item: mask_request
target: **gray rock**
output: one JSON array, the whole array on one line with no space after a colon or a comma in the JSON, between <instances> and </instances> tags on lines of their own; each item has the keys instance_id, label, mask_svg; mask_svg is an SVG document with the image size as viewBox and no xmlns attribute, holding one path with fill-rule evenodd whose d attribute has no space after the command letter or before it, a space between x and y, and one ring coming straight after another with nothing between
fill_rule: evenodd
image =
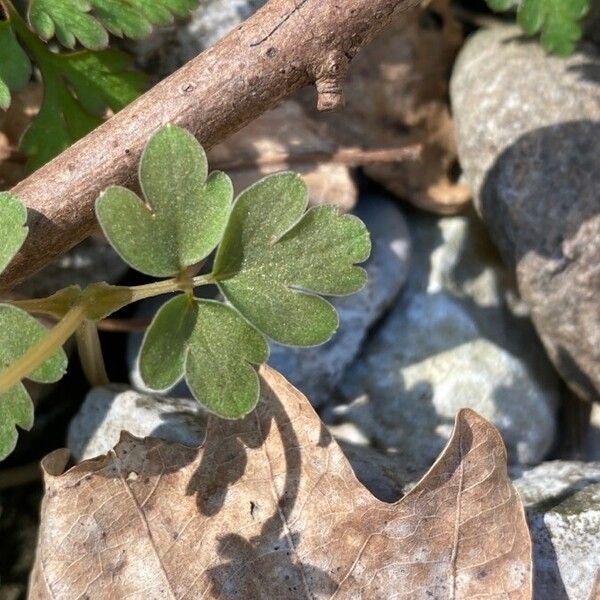
<instances>
[{"instance_id":1,"label":"gray rock","mask_svg":"<svg viewBox=\"0 0 600 600\"><path fill-rule=\"evenodd\" d=\"M600 116L600 51L593 44L582 44L579 52L567 59L548 56L537 43L524 42L515 28L497 28L476 34L465 46L457 62L452 80L451 91L458 138L460 159L467 179L475 193L476 204L506 262L515 268L521 295L530 307L533 321L554 364L573 390L585 399L600 399L600 313L597 300L600 289Z\"/></svg>"},{"instance_id":2,"label":"gray rock","mask_svg":"<svg viewBox=\"0 0 600 600\"><path fill-rule=\"evenodd\" d=\"M204 436L207 416L196 401L184 398L169 398L146 395L122 386L112 385L93 389L89 392L80 409L69 426L67 445L75 460L80 461L107 453L119 440L122 430L139 437L153 436L191 446L200 444Z\"/></svg>"},{"instance_id":3,"label":"gray rock","mask_svg":"<svg viewBox=\"0 0 600 600\"><path fill-rule=\"evenodd\" d=\"M408 286L411 292L432 293L447 292L460 304L474 321L481 336L500 346L521 361L541 388L548 391L548 399L555 399L555 392L559 387L558 377L548 358L530 319L528 306L520 299L514 275L503 262L484 224L472 209L463 215L439 218L424 212L408 211L407 216L413 248Z\"/></svg>"},{"instance_id":4,"label":"gray rock","mask_svg":"<svg viewBox=\"0 0 600 600\"><path fill-rule=\"evenodd\" d=\"M348 403L325 411L328 422L361 432L362 442L356 433L351 442L357 444L373 443L377 448L396 452L408 470L420 474L430 466L447 439L458 407L471 406L496 423L505 436L512 461L536 462L543 458L552 442L555 426L553 413L558 403L559 381L528 318L526 305L519 299L513 278L502 262L483 225L474 213L441 218L415 210L406 210L406 217L412 240L411 267L407 283L392 314L379 325L378 331L359 357L347 370L344 381L337 391Z\"/></svg>"},{"instance_id":5,"label":"gray rock","mask_svg":"<svg viewBox=\"0 0 600 600\"><path fill-rule=\"evenodd\" d=\"M471 407L497 426L504 438L511 462L531 464L541 461L549 450L554 434L555 426L553 410L554 398L539 386L519 360L500 346L482 336L477 324L461 304L444 291L432 294L420 293L407 294L382 325L378 332L366 345L359 359L348 369L340 390L348 404L337 406L326 417L332 423L352 422L360 428L374 446L399 454L409 469L421 473L429 468L449 438L456 413L463 407Z\"/></svg>"},{"instance_id":6,"label":"gray rock","mask_svg":"<svg viewBox=\"0 0 600 600\"><path fill-rule=\"evenodd\" d=\"M258 9L265 4L267 0L203 0L198 8L194 10L188 21L183 23L179 22L170 27L157 29L149 39L129 43L128 48L136 55L138 62L151 72L160 76L167 75L218 41Z\"/></svg>"},{"instance_id":7,"label":"gray rock","mask_svg":"<svg viewBox=\"0 0 600 600\"><path fill-rule=\"evenodd\" d=\"M370 328L381 316L397 296L407 276L410 251L410 242L404 218L395 203L380 196L369 195L361 199L355 212L366 224L371 234L373 246L371 258L364 264L369 276L368 284L363 290L352 296L330 299L338 312L340 320L339 330L329 343L313 348L293 348L272 344L269 364L279 371L306 395L314 406L321 406L330 399L331 392L339 382L345 369L357 355Z\"/></svg>"},{"instance_id":8,"label":"gray rock","mask_svg":"<svg viewBox=\"0 0 600 600\"><path fill-rule=\"evenodd\" d=\"M539 600L591 600L598 597L599 589L594 587L600 568L600 462L590 463L556 461L543 464L525 472L514 482L527 509L527 516L533 543L534 571L534 599Z\"/></svg>"},{"instance_id":9,"label":"gray rock","mask_svg":"<svg viewBox=\"0 0 600 600\"><path fill-rule=\"evenodd\" d=\"M75 461L81 461L105 454L115 446L123 430L139 437L151 436L190 446L199 446L204 438L208 416L196 401L183 398L152 396L121 386L112 385L95 389L89 392L79 411L69 425L67 445ZM348 431L341 432L331 431L335 435L340 432L339 442L358 478L375 496L384 501L395 501L401 497L406 485L414 479L404 468L399 457L392 457L368 447L361 447L355 443L356 439L349 438Z\"/></svg>"}]
</instances>

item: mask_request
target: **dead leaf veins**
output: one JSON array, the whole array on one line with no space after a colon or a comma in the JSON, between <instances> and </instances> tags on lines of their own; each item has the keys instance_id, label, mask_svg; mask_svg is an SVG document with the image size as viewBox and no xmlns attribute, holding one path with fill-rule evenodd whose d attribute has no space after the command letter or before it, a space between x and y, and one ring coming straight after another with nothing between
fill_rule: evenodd
<instances>
[{"instance_id":1,"label":"dead leaf veins","mask_svg":"<svg viewBox=\"0 0 600 600\"><path fill-rule=\"evenodd\" d=\"M507 475L505 450L497 430L471 410L461 410L447 447L420 483L398 503L388 505L374 498L356 479L350 465L305 398L279 374L265 366L262 370L262 398L256 411L243 421L210 420L204 444L198 450L152 438L138 439L125 434L112 452L65 471L66 451L55 452L44 460L46 487L38 549L29 595L33 599L266 599L499 599L531 599L531 545L522 505Z\"/></svg>"}]
</instances>

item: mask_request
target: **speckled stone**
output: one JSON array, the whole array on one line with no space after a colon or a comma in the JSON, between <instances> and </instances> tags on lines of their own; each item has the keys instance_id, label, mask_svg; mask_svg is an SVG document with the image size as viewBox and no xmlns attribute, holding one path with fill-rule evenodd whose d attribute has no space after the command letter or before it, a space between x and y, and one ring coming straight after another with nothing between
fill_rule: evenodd
<instances>
[{"instance_id":1,"label":"speckled stone","mask_svg":"<svg viewBox=\"0 0 600 600\"><path fill-rule=\"evenodd\" d=\"M577 462L555 461L542 464L521 474L513 473L518 476L514 482L526 507L528 522L533 542L534 572L534 600L594 600L600 592L600 587L593 588L600 569L600 462L581 463Z\"/></svg>"},{"instance_id":2,"label":"speckled stone","mask_svg":"<svg viewBox=\"0 0 600 600\"><path fill-rule=\"evenodd\" d=\"M492 341L483 337L476 323L460 303L444 291L433 294L418 293L405 296L368 343L359 357L347 370L339 390L347 402L332 409L326 418L329 422L339 424L347 421L356 424L375 446L397 453L411 470L422 473L430 467L449 438L456 413L463 407L472 408L497 426L503 436L511 462L530 464L540 462L549 450L555 431L554 411L555 397L537 384L520 360Z\"/></svg>"},{"instance_id":3,"label":"speckled stone","mask_svg":"<svg viewBox=\"0 0 600 600\"><path fill-rule=\"evenodd\" d=\"M186 445L199 445L204 437L207 416L196 401L190 399L153 396L146 395L122 386L113 385L94 389L89 392L79 411L69 426L67 445L75 460L83 460L107 453L119 440L121 431L126 431L138 437L152 436Z\"/></svg>"}]
</instances>

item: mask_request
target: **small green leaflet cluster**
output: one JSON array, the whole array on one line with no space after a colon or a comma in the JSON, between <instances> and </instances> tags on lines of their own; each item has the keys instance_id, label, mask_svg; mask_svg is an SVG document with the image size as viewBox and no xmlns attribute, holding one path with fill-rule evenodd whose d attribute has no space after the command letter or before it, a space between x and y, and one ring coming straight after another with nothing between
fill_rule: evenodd
<instances>
[{"instance_id":1,"label":"small green leaflet cluster","mask_svg":"<svg viewBox=\"0 0 600 600\"><path fill-rule=\"evenodd\" d=\"M45 327L27 313L16 307L0 303L0 370L4 369L21 357L28 349L40 341L46 331ZM4 459L14 449L17 439L17 426L29 431L33 424L33 403L24 385L20 383L0 394L0 460ZM27 213L20 201L11 193L0 193L0 274L19 250L27 235L26 221ZM58 381L66 371L67 357L63 350L59 349L29 376L32 381L43 383L50 383Z\"/></svg>"},{"instance_id":2,"label":"small green leaflet cluster","mask_svg":"<svg viewBox=\"0 0 600 600\"><path fill-rule=\"evenodd\" d=\"M541 34L541 41L545 49L549 52L565 56L572 53L582 33L581 21L589 9L589 0L487 0L488 5L495 11L508 11L518 4L517 20L527 35Z\"/></svg>"},{"instance_id":3,"label":"small green leaflet cluster","mask_svg":"<svg viewBox=\"0 0 600 600\"><path fill-rule=\"evenodd\" d=\"M107 238L124 260L137 270L155 277L177 276L206 257L217 247L213 270L206 280L217 284L227 303L199 299L185 292L164 303L147 330L139 357L140 371L146 386L165 391L184 377L197 400L210 411L224 418L241 418L255 407L260 392L256 367L268 358L267 336L280 343L298 346L311 346L326 342L337 331L338 319L334 308L317 294L346 295L358 291L366 282L366 272L355 264L366 260L370 252L370 237L363 223L354 216L340 215L334 207L324 206L307 210L308 189L299 176L288 172L271 175L242 192L233 203L233 187L227 175L217 171L209 175L206 155L193 135L172 125L160 129L147 144L140 163L139 174L143 200L127 188L110 187L96 200L97 217Z\"/></svg>"},{"instance_id":4,"label":"small green leaflet cluster","mask_svg":"<svg viewBox=\"0 0 600 600\"><path fill-rule=\"evenodd\" d=\"M109 39L108 34L136 39L140 39L149 35L154 25L167 25L173 22L174 17L184 18L197 5L197 0L31 0L29 12L29 21L43 39L48 40L55 36L64 47L73 48L77 42L92 51L107 47Z\"/></svg>"},{"instance_id":5,"label":"small green leaflet cluster","mask_svg":"<svg viewBox=\"0 0 600 600\"><path fill-rule=\"evenodd\" d=\"M31 79L32 63L38 67L44 86L45 93L41 109L21 143L22 150L29 156L29 170L35 170L99 125L108 110L119 111L137 97L146 86L146 76L133 70L131 58L123 52L107 48L110 34L138 39L148 35L154 25L164 25L173 22L174 18L187 16L198 0L31 0L29 8L29 27L9 0L0 0L0 9L4 8L5 19L0 21L0 108L7 110L11 102L11 92L21 89ZM71 49L78 43L85 49L73 52L54 52L41 40L50 41L55 37L64 46Z\"/></svg>"}]
</instances>

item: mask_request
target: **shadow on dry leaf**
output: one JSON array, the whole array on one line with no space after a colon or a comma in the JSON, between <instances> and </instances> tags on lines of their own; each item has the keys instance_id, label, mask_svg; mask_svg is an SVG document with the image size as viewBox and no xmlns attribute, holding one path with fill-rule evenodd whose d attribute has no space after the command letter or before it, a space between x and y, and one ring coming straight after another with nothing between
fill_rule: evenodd
<instances>
[{"instance_id":1,"label":"shadow on dry leaf","mask_svg":"<svg viewBox=\"0 0 600 600\"><path fill-rule=\"evenodd\" d=\"M256 413L239 423L211 419L204 445L198 450L150 438L142 440L126 434L108 455L83 463L63 473L67 458L65 451L56 451L44 460L46 489L36 561L31 580L30 598L139 598L286 599L307 598L352 599L405 598L464 599L477 597L531 599L531 544L521 503L507 475L505 449L497 430L471 410L460 411L451 440L430 471L406 497L392 505L377 500L357 481L346 458L324 428L307 400L278 373L264 366L262 397Z\"/></svg>"}]
</instances>

